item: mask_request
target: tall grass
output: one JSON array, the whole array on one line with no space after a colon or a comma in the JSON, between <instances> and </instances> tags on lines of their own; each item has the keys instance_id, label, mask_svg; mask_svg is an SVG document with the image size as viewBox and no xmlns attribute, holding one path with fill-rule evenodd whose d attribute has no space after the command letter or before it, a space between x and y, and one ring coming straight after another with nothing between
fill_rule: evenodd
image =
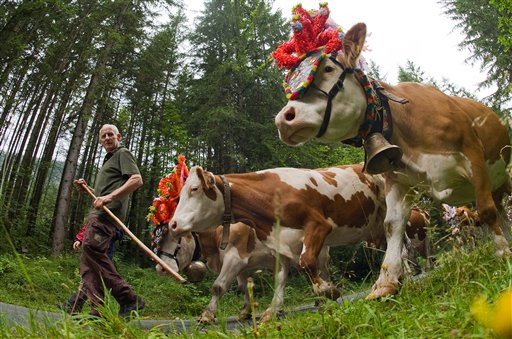
<instances>
[{"instance_id":1,"label":"tall grass","mask_svg":"<svg viewBox=\"0 0 512 339\"><path fill-rule=\"evenodd\" d=\"M103 318L93 318L84 313L76 317L64 316L59 320L32 318L25 324L14 324L8 320L8 315L0 315L0 338L206 338L337 338L493 338L492 331L482 326L471 316L470 307L474 300L481 295L492 301L504 290L512 287L512 258L495 258L493 243L486 243L475 247L459 247L438 256L437 268L420 280L404 279L399 294L379 301L357 300L340 304L325 300L321 311L296 313L289 312L298 303L311 303L314 298L310 291L309 284L304 277L292 273L291 281L286 289L285 318L273 320L266 324L247 325L235 331L228 329L227 318L236 314L243 304L241 296L231 291L221 300L217 324L204 327L194 326L186 332L176 333L166 327L142 328L137 319L189 319L194 324L194 320L208 302L209 289L215 276L209 275L206 281L196 285L180 285L168 277L158 277L152 269L142 269L117 263L121 273L147 301L147 308L141 311L138 318L127 321L117 316L118 305L107 297ZM56 303L63 301L78 287L78 257L70 256L50 260L42 257L30 258L22 256L5 255L0 257L0 300L37 309L57 312ZM272 298L273 288L273 278L269 275L262 274L254 276L254 298L257 313L264 310ZM366 290L369 285L365 284L359 288ZM19 260L22 260L24 269L20 268ZM357 290L355 284L350 287Z\"/></svg>"}]
</instances>

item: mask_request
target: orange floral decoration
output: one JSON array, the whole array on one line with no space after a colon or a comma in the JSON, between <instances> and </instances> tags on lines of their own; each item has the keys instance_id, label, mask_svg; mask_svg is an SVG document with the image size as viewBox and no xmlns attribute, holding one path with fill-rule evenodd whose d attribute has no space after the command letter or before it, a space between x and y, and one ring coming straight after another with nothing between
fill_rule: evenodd
<instances>
[{"instance_id":1,"label":"orange floral decoration","mask_svg":"<svg viewBox=\"0 0 512 339\"><path fill-rule=\"evenodd\" d=\"M188 176L188 168L185 162L186 158L180 153L177 158L177 163L171 172L166 176L162 178L159 182L157 191L159 196L154 199L152 205L149 209L148 219L150 219L156 225L165 224L169 222L172 217L177 206L181 190Z\"/></svg>"}]
</instances>

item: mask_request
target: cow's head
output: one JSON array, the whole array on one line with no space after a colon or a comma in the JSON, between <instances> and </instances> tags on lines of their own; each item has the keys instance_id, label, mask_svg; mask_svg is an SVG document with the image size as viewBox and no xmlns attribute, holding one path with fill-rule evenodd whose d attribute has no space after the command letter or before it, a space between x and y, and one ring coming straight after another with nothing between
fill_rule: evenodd
<instances>
[{"instance_id":1,"label":"cow's head","mask_svg":"<svg viewBox=\"0 0 512 339\"><path fill-rule=\"evenodd\" d=\"M294 146L300 145L312 138L317 137L320 142L326 143L339 142L356 136L364 120L367 107L367 100L362 86L353 71L357 66L357 60L363 48L366 35L366 24L358 23L345 34L342 42L343 46L334 59L326 58L318 65L313 83L302 96L289 101L285 107L278 113L275 119L275 123L279 131L280 138L284 143ZM335 86L341 87L336 95L332 97L332 106L331 115L325 132L321 130L328 103L328 94Z\"/></svg>"},{"instance_id":2,"label":"cow's head","mask_svg":"<svg viewBox=\"0 0 512 339\"><path fill-rule=\"evenodd\" d=\"M167 233L162 239L158 253L158 255L163 262L173 270L176 272L181 271L191 263L196 244L191 233L188 233L179 238L173 237L171 234ZM155 267L158 274L163 275L169 274L158 264Z\"/></svg>"},{"instance_id":3,"label":"cow's head","mask_svg":"<svg viewBox=\"0 0 512 339\"><path fill-rule=\"evenodd\" d=\"M171 233L175 236L179 236L185 232L192 232L190 231L201 232L216 227L221 224L225 206L222 193L217 187L215 183L215 176L210 172L205 171L199 166L195 166L190 169L189 175L181 191L179 202L172 219L169 224Z\"/></svg>"},{"instance_id":4,"label":"cow's head","mask_svg":"<svg viewBox=\"0 0 512 339\"><path fill-rule=\"evenodd\" d=\"M189 232L177 238L168 233L163 237L159 254L160 259L175 272L183 271L187 276L189 282L198 282L203 280L207 272L207 266L201 261L193 259L199 245L194 238L194 236ZM170 274L158 264L154 267L159 275L167 275Z\"/></svg>"}]
</instances>

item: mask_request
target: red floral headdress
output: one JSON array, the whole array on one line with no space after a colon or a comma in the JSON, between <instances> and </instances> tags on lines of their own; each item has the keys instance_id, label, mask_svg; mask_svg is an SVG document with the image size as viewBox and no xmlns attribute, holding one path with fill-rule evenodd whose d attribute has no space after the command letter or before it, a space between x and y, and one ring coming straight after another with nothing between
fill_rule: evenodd
<instances>
[{"instance_id":1,"label":"red floral headdress","mask_svg":"<svg viewBox=\"0 0 512 339\"><path fill-rule=\"evenodd\" d=\"M151 219L155 225L166 224L169 222L172 217L177 206L180 193L188 176L188 168L185 162L186 158L181 154L177 158L177 163L171 172L166 176L162 178L159 182L157 191L159 196L153 200L153 204L149 209L148 219Z\"/></svg>"},{"instance_id":2,"label":"red floral headdress","mask_svg":"<svg viewBox=\"0 0 512 339\"><path fill-rule=\"evenodd\" d=\"M330 53L339 51L342 47L342 40L343 34L341 28L328 23L330 12L327 3L320 3L318 10L305 11L300 3L292 8L292 19L291 23L292 33L290 40L283 43L272 53L272 57L276 60L278 68L285 68L290 70L286 76L284 84L286 95L289 100L293 100L299 96L309 85L312 82L318 66L325 56Z\"/></svg>"}]
</instances>

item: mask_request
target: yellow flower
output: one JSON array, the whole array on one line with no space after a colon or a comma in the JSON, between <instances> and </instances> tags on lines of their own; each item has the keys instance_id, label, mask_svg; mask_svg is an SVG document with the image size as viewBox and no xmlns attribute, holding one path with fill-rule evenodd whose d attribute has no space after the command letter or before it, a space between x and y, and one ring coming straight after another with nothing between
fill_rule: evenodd
<instances>
[{"instance_id":1,"label":"yellow flower","mask_svg":"<svg viewBox=\"0 0 512 339\"><path fill-rule=\"evenodd\" d=\"M512 288L509 288L501 293L498 297L493 307L488 303L485 297L481 296L477 297L470 308L471 313L476 319L480 323L484 326L492 330L496 334L505 338L512 338Z\"/></svg>"}]
</instances>

